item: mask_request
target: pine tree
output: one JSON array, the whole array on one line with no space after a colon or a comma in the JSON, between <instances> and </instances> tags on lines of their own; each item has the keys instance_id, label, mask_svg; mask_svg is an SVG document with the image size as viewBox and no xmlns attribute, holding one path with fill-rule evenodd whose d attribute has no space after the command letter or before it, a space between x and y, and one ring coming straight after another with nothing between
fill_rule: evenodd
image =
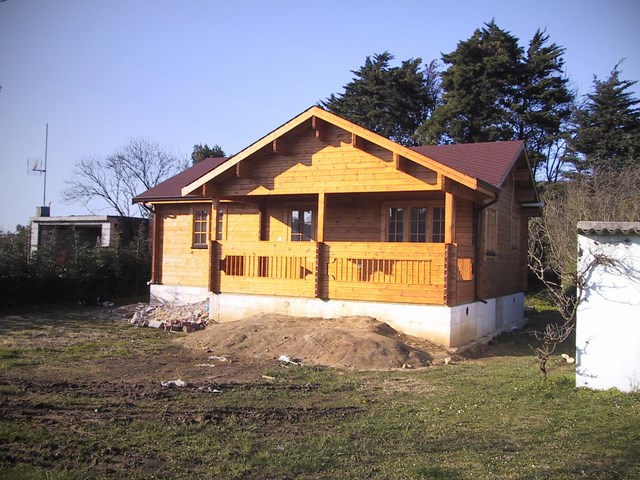
<instances>
[{"instance_id":1,"label":"pine tree","mask_svg":"<svg viewBox=\"0 0 640 480\"><path fill-rule=\"evenodd\" d=\"M614 67L607 80L600 80L594 76L593 91L586 96L586 101L576 110L576 126L570 145L573 155L572 162L579 175L594 176L607 172L620 172L632 165L640 165L640 100L633 97L629 90L638 81L620 80L619 64Z\"/></svg>"},{"instance_id":2,"label":"pine tree","mask_svg":"<svg viewBox=\"0 0 640 480\"><path fill-rule=\"evenodd\" d=\"M220 146L216 144L211 149L206 143L204 146L201 144L194 144L191 156L193 166L194 165L207 158L224 157L226 156L224 151Z\"/></svg>"},{"instance_id":3,"label":"pine tree","mask_svg":"<svg viewBox=\"0 0 640 480\"><path fill-rule=\"evenodd\" d=\"M394 56L387 51L366 58L365 64L353 73L356 77L344 87L344 93L336 95L332 94L325 100L320 102L321 106L334 113L372 131L402 144L409 145L416 145L415 135L417 128L424 122L435 105L438 94L437 63L433 62L421 70L422 59L418 58L405 61L398 67L391 67L390 63Z\"/></svg>"},{"instance_id":4,"label":"pine tree","mask_svg":"<svg viewBox=\"0 0 640 480\"><path fill-rule=\"evenodd\" d=\"M459 42L455 51L443 55L443 62L449 66L442 74L443 98L431 117L419 130L420 138L424 143L463 143L508 140L525 140L535 168L537 164L546 162L562 137L563 126L569 118L574 97L568 88L568 81L563 75L563 48L555 44L548 45L549 36L543 31L537 30L526 51L518 45L517 38L491 21L484 28L476 30L470 39Z\"/></svg>"}]
</instances>

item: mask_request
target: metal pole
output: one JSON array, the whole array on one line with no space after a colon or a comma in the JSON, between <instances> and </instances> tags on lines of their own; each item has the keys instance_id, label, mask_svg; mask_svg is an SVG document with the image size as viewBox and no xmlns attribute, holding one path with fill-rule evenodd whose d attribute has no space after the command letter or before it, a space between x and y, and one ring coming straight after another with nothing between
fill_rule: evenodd
<instances>
[{"instance_id":1,"label":"metal pole","mask_svg":"<svg viewBox=\"0 0 640 480\"><path fill-rule=\"evenodd\" d=\"M43 197L43 201L42 205L46 207L46 183L47 167L47 163L48 141L48 123L46 123L45 149L44 164L44 178Z\"/></svg>"}]
</instances>

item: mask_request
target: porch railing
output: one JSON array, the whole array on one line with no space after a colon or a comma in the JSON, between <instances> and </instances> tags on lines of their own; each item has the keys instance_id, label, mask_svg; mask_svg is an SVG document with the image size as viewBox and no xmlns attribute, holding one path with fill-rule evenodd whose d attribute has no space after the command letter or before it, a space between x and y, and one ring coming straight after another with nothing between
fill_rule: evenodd
<instances>
[{"instance_id":1,"label":"porch railing","mask_svg":"<svg viewBox=\"0 0 640 480\"><path fill-rule=\"evenodd\" d=\"M447 304L454 300L457 292L468 292L468 281L473 275L472 247L463 247L465 258L461 263L457 260L458 246L439 243L330 242L325 243L307 242L225 242L216 243L212 273L219 292L293 296L313 298L396 302L428 304Z\"/></svg>"}]
</instances>

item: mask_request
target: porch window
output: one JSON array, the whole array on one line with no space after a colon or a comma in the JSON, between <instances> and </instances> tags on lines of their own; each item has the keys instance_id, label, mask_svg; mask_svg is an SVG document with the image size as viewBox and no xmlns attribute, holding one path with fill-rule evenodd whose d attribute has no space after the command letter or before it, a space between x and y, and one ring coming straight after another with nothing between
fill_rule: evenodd
<instances>
[{"instance_id":1,"label":"porch window","mask_svg":"<svg viewBox=\"0 0 640 480\"><path fill-rule=\"evenodd\" d=\"M433 210L432 233L432 242L437 243L443 243L445 239L445 209L442 207L434 207Z\"/></svg>"},{"instance_id":2,"label":"porch window","mask_svg":"<svg viewBox=\"0 0 640 480\"><path fill-rule=\"evenodd\" d=\"M414 206L407 206L405 207L390 207L387 211L388 220L387 229L387 236L386 240L389 242L427 242L444 243L445 222L444 207ZM405 222L405 212L408 212L408 220ZM408 224L406 229L404 223Z\"/></svg>"},{"instance_id":3,"label":"porch window","mask_svg":"<svg viewBox=\"0 0 640 480\"><path fill-rule=\"evenodd\" d=\"M312 210L300 209L292 209L291 212L290 222L291 228L291 241L311 241L313 222L313 214Z\"/></svg>"},{"instance_id":4,"label":"porch window","mask_svg":"<svg viewBox=\"0 0 640 480\"><path fill-rule=\"evenodd\" d=\"M404 239L403 231L404 231L404 208L389 208L388 233L388 242L402 242Z\"/></svg>"},{"instance_id":5,"label":"porch window","mask_svg":"<svg viewBox=\"0 0 640 480\"><path fill-rule=\"evenodd\" d=\"M208 214L208 209L195 209L193 215L193 248L207 248Z\"/></svg>"}]
</instances>

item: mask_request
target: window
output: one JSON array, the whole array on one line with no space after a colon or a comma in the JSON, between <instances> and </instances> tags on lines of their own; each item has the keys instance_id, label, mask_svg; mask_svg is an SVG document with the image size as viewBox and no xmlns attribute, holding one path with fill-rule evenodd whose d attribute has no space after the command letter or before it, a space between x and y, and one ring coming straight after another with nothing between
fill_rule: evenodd
<instances>
[{"instance_id":1,"label":"window","mask_svg":"<svg viewBox=\"0 0 640 480\"><path fill-rule=\"evenodd\" d=\"M431 242L440 243L444 242L445 220L444 207L412 206L405 206L401 207L389 207L387 210L387 236L386 240L389 242ZM405 228L405 212L408 212L408 227L409 228Z\"/></svg>"},{"instance_id":2,"label":"window","mask_svg":"<svg viewBox=\"0 0 640 480\"><path fill-rule=\"evenodd\" d=\"M389 208L388 231L388 242L402 242L403 240L404 208Z\"/></svg>"},{"instance_id":3,"label":"window","mask_svg":"<svg viewBox=\"0 0 640 480\"><path fill-rule=\"evenodd\" d=\"M302 209L292 209L290 217L291 237L291 241L309 241L311 240L313 224L313 214L312 210Z\"/></svg>"},{"instance_id":4,"label":"window","mask_svg":"<svg viewBox=\"0 0 640 480\"><path fill-rule=\"evenodd\" d=\"M432 236L432 242L437 243L443 243L445 240L445 211L444 207L433 207Z\"/></svg>"},{"instance_id":5,"label":"window","mask_svg":"<svg viewBox=\"0 0 640 480\"><path fill-rule=\"evenodd\" d=\"M493 257L497 256L497 211L491 208L485 209L485 255L488 257Z\"/></svg>"},{"instance_id":6,"label":"window","mask_svg":"<svg viewBox=\"0 0 640 480\"><path fill-rule=\"evenodd\" d=\"M224 207L219 207L217 214L216 236L216 240L219 241L224 240L224 236L225 216Z\"/></svg>"},{"instance_id":7,"label":"window","mask_svg":"<svg viewBox=\"0 0 640 480\"><path fill-rule=\"evenodd\" d=\"M207 248L208 214L208 209L195 209L193 215L193 248Z\"/></svg>"},{"instance_id":8,"label":"window","mask_svg":"<svg viewBox=\"0 0 640 480\"><path fill-rule=\"evenodd\" d=\"M409 239L410 242L427 242L427 217L428 209L423 207L417 208L410 208L411 221Z\"/></svg>"}]
</instances>

